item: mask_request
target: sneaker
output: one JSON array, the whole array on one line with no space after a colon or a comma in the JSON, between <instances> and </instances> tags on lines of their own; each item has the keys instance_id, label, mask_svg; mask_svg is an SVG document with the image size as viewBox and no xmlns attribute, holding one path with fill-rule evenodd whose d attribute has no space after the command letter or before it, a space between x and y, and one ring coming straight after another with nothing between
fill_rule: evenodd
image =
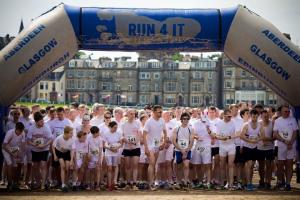
<instances>
[{"instance_id":1,"label":"sneaker","mask_svg":"<svg viewBox=\"0 0 300 200\"><path fill-rule=\"evenodd\" d=\"M248 191L253 191L254 189L253 190L253 185L251 184L247 184L246 189Z\"/></svg>"},{"instance_id":2,"label":"sneaker","mask_svg":"<svg viewBox=\"0 0 300 200\"><path fill-rule=\"evenodd\" d=\"M209 183L206 184L206 189L209 190L211 190L212 189L212 185Z\"/></svg>"},{"instance_id":3,"label":"sneaker","mask_svg":"<svg viewBox=\"0 0 300 200\"><path fill-rule=\"evenodd\" d=\"M286 184L285 189L287 191L291 191L291 187L290 184Z\"/></svg>"},{"instance_id":4,"label":"sneaker","mask_svg":"<svg viewBox=\"0 0 300 200\"><path fill-rule=\"evenodd\" d=\"M243 187L241 183L239 181L237 184L237 190L243 190Z\"/></svg>"},{"instance_id":5,"label":"sneaker","mask_svg":"<svg viewBox=\"0 0 300 200\"><path fill-rule=\"evenodd\" d=\"M100 191L100 186L96 186L95 189L95 191Z\"/></svg>"},{"instance_id":6,"label":"sneaker","mask_svg":"<svg viewBox=\"0 0 300 200\"><path fill-rule=\"evenodd\" d=\"M233 186L231 186L227 189L230 191L235 191L237 189Z\"/></svg>"},{"instance_id":7,"label":"sneaker","mask_svg":"<svg viewBox=\"0 0 300 200\"><path fill-rule=\"evenodd\" d=\"M134 191L138 191L140 189L135 185L133 185L132 190Z\"/></svg>"},{"instance_id":8,"label":"sneaker","mask_svg":"<svg viewBox=\"0 0 300 200\"><path fill-rule=\"evenodd\" d=\"M279 186L277 186L280 191L284 191L285 189L285 184L283 183L279 184L277 185Z\"/></svg>"},{"instance_id":9,"label":"sneaker","mask_svg":"<svg viewBox=\"0 0 300 200\"><path fill-rule=\"evenodd\" d=\"M130 185L126 184L126 186L121 189L125 190L130 190L131 189Z\"/></svg>"},{"instance_id":10,"label":"sneaker","mask_svg":"<svg viewBox=\"0 0 300 200\"><path fill-rule=\"evenodd\" d=\"M228 190L229 188L229 184L227 182L226 185L225 184L224 189Z\"/></svg>"},{"instance_id":11,"label":"sneaker","mask_svg":"<svg viewBox=\"0 0 300 200\"><path fill-rule=\"evenodd\" d=\"M152 191L156 191L157 189L154 185L150 185L149 189Z\"/></svg>"},{"instance_id":12,"label":"sneaker","mask_svg":"<svg viewBox=\"0 0 300 200\"><path fill-rule=\"evenodd\" d=\"M174 183L172 187L174 188L172 189L178 190L182 189L181 188L179 184L178 183Z\"/></svg>"},{"instance_id":13,"label":"sneaker","mask_svg":"<svg viewBox=\"0 0 300 200\"><path fill-rule=\"evenodd\" d=\"M65 186L61 188L62 192L68 192L68 188Z\"/></svg>"}]
</instances>

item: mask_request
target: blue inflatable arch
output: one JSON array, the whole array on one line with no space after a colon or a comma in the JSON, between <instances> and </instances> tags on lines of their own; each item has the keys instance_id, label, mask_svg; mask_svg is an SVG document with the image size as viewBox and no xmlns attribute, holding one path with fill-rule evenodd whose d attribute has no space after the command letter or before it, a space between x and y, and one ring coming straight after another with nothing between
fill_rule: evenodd
<instances>
[{"instance_id":1,"label":"blue inflatable arch","mask_svg":"<svg viewBox=\"0 0 300 200\"><path fill-rule=\"evenodd\" d=\"M251 73L267 85L298 110L300 105L300 88L296 79L300 76L300 50L285 37L278 29L255 13L242 6L223 9L126 9L104 8L82 8L61 4L34 20L30 26L25 29L8 45L0 53L0 69L4 73L0 73L0 79L2 83L0 87L0 104L1 116L5 115L8 107L51 71L64 64L73 57L79 49L90 50L101 50L110 51L114 50L129 51L146 50L199 51L223 51L235 63Z\"/></svg>"}]
</instances>

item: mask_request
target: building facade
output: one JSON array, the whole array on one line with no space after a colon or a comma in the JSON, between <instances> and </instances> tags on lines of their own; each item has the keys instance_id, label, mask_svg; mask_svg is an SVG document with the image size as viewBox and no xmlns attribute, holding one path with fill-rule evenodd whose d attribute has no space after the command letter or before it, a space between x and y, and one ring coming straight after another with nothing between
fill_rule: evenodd
<instances>
[{"instance_id":1,"label":"building facade","mask_svg":"<svg viewBox=\"0 0 300 200\"><path fill-rule=\"evenodd\" d=\"M129 61L125 59L120 59L113 61L107 58L100 58L99 60L81 59L75 59L71 60L66 67L66 101L69 102L75 101L87 103L92 103L97 102L116 105L133 105L160 104L166 106L202 106L215 105L217 101L217 93L218 87L216 79L217 75L217 61L200 58L194 62L178 62L167 59L162 61L154 59L141 59L137 62Z\"/></svg>"}]
</instances>

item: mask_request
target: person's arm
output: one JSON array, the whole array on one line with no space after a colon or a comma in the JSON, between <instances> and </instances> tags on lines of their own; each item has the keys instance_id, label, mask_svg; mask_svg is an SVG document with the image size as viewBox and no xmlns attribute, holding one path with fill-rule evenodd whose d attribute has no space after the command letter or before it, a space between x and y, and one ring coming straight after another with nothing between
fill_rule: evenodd
<instances>
[{"instance_id":1,"label":"person's arm","mask_svg":"<svg viewBox=\"0 0 300 200\"><path fill-rule=\"evenodd\" d=\"M241 139L249 143L253 143L253 141L248 138L247 138L246 134L248 130L248 125L247 124L245 125L244 126L241 133Z\"/></svg>"},{"instance_id":2,"label":"person's arm","mask_svg":"<svg viewBox=\"0 0 300 200\"><path fill-rule=\"evenodd\" d=\"M176 140L177 140L177 135L178 127L174 129L173 132L172 138L172 142L175 147L176 148L180 151L182 152L183 151L178 144Z\"/></svg>"},{"instance_id":3,"label":"person's arm","mask_svg":"<svg viewBox=\"0 0 300 200\"><path fill-rule=\"evenodd\" d=\"M144 143L145 153L147 155L149 155L149 151L147 139L148 132L145 130L143 132L143 139Z\"/></svg>"},{"instance_id":4,"label":"person's arm","mask_svg":"<svg viewBox=\"0 0 300 200\"><path fill-rule=\"evenodd\" d=\"M187 151L190 151L192 148L193 147L195 134L194 129L192 129L191 132L189 140L189 145L187 149Z\"/></svg>"},{"instance_id":5,"label":"person's arm","mask_svg":"<svg viewBox=\"0 0 300 200\"><path fill-rule=\"evenodd\" d=\"M280 135L278 130L274 130L273 133L274 138L279 141L286 144L288 142L282 137L280 136L282 135Z\"/></svg>"},{"instance_id":6,"label":"person's arm","mask_svg":"<svg viewBox=\"0 0 300 200\"><path fill-rule=\"evenodd\" d=\"M52 148L54 159L56 162L58 160L55 149L57 141L57 139L55 139L53 143Z\"/></svg>"}]
</instances>

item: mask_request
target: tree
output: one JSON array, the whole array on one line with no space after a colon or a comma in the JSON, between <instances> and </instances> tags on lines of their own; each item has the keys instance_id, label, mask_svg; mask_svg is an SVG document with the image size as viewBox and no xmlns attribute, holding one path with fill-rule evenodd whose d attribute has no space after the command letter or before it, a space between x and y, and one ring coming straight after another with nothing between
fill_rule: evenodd
<instances>
[{"instance_id":1,"label":"tree","mask_svg":"<svg viewBox=\"0 0 300 200\"><path fill-rule=\"evenodd\" d=\"M172 60L175 61L182 61L183 57L183 55L178 52L172 55Z\"/></svg>"}]
</instances>

